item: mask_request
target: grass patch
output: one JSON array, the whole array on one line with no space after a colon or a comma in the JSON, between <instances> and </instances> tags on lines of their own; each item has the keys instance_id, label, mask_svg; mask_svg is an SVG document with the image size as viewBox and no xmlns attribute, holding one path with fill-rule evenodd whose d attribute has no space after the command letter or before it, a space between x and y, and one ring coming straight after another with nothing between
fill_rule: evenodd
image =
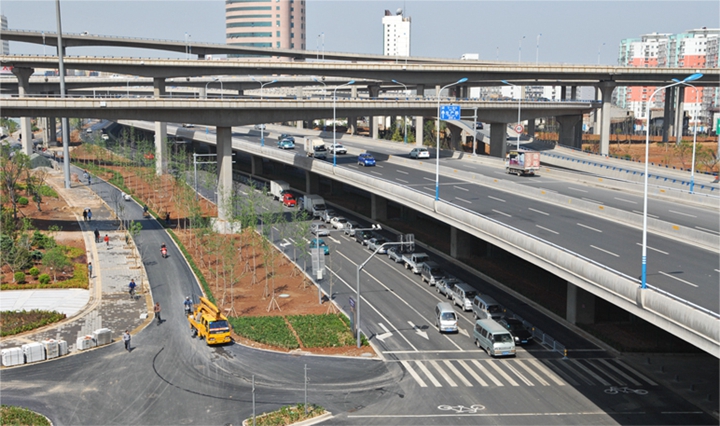
<instances>
[{"instance_id":1,"label":"grass patch","mask_svg":"<svg viewBox=\"0 0 720 426\"><path fill-rule=\"evenodd\" d=\"M290 330L283 317L273 316L265 316L263 317L230 317L229 321L236 333L241 336L257 342L288 349L295 349L299 347L297 340Z\"/></svg>"},{"instance_id":2,"label":"grass patch","mask_svg":"<svg viewBox=\"0 0 720 426\"><path fill-rule=\"evenodd\" d=\"M341 318L345 315L337 314L323 314L321 315L304 315L288 316L287 318L303 344L306 348L319 347L327 347L350 346L355 343L355 337L347 324Z\"/></svg>"},{"instance_id":3,"label":"grass patch","mask_svg":"<svg viewBox=\"0 0 720 426\"><path fill-rule=\"evenodd\" d=\"M282 426L291 424L319 416L325 413L325 409L319 406L310 403L307 408L307 416L305 413L305 404L298 404L294 406L285 406L276 411L268 413L264 413L256 417L255 422L257 426ZM246 420L248 424L252 424L252 416Z\"/></svg>"},{"instance_id":4,"label":"grass patch","mask_svg":"<svg viewBox=\"0 0 720 426\"><path fill-rule=\"evenodd\" d=\"M24 310L20 312L10 311L4 311L0 312L0 336L4 337L21 333L39 328L49 324L57 322L66 318L66 315L55 311L32 310L28 312Z\"/></svg>"},{"instance_id":5,"label":"grass patch","mask_svg":"<svg viewBox=\"0 0 720 426\"><path fill-rule=\"evenodd\" d=\"M47 185L43 184L44 185L41 185L39 189L39 193L43 196L55 198L59 197L56 191L51 187Z\"/></svg>"}]
</instances>

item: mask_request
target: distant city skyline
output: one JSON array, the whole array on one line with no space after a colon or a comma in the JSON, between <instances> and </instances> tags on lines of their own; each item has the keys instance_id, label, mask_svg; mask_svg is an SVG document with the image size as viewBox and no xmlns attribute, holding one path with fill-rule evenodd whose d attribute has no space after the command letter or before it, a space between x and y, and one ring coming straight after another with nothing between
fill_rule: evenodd
<instances>
[{"instance_id":1,"label":"distant city skyline","mask_svg":"<svg viewBox=\"0 0 720 426\"><path fill-rule=\"evenodd\" d=\"M655 32L664 33L680 33L704 27L720 28L720 1L561 1L557 2L543 1L334 1L306 0L306 47L310 50L317 48L312 40L322 34L326 51L378 54L383 53L383 30L381 21L385 10L403 9L405 15L412 18L412 56L459 59L463 53L478 53L481 60L513 61L551 63L596 64L616 65L621 40ZM177 40L184 40L186 32L191 42L226 43L225 0L151 1L73 1L61 0L63 31L67 32ZM55 3L51 0L2 0L0 12L7 16L9 29L55 32ZM121 48L84 47L67 49L69 55L180 57L185 55L167 52ZM10 54L54 54L54 48L10 42Z\"/></svg>"}]
</instances>

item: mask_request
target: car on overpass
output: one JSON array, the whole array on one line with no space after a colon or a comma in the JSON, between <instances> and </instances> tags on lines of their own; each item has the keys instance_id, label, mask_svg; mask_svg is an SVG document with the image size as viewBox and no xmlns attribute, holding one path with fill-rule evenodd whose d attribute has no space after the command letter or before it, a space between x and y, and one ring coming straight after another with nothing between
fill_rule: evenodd
<instances>
[{"instance_id":1,"label":"car on overpass","mask_svg":"<svg viewBox=\"0 0 720 426\"><path fill-rule=\"evenodd\" d=\"M284 149L282 150L289 149L294 149L295 145L293 141L289 139L281 139L283 140L279 140L277 145L279 149Z\"/></svg>"},{"instance_id":2,"label":"car on overpass","mask_svg":"<svg viewBox=\"0 0 720 426\"><path fill-rule=\"evenodd\" d=\"M358 165L365 166L363 167L371 166L375 166L376 164L374 157L369 153L361 153L358 157Z\"/></svg>"},{"instance_id":3,"label":"car on overpass","mask_svg":"<svg viewBox=\"0 0 720 426\"><path fill-rule=\"evenodd\" d=\"M339 144L332 144L334 145L330 145L329 152L335 154L347 154L347 150L343 145Z\"/></svg>"},{"instance_id":4,"label":"car on overpass","mask_svg":"<svg viewBox=\"0 0 720 426\"><path fill-rule=\"evenodd\" d=\"M413 148L409 154L410 158L421 159L429 159L430 157L429 150L425 147L415 147L417 148Z\"/></svg>"}]
</instances>

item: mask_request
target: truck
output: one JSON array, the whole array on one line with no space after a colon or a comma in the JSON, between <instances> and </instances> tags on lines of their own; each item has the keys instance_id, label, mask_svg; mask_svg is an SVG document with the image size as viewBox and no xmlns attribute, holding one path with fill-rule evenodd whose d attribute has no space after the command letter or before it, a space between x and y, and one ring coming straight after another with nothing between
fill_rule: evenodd
<instances>
[{"instance_id":1,"label":"truck","mask_svg":"<svg viewBox=\"0 0 720 426\"><path fill-rule=\"evenodd\" d=\"M280 180L271 180L270 183L270 194L274 200L282 200L283 196L283 192L289 190L291 186L287 182Z\"/></svg>"},{"instance_id":2,"label":"truck","mask_svg":"<svg viewBox=\"0 0 720 426\"><path fill-rule=\"evenodd\" d=\"M300 200L300 208L304 209L310 213L314 217L319 218L325 213L326 207L324 200L321 196L317 195L304 195Z\"/></svg>"},{"instance_id":3,"label":"truck","mask_svg":"<svg viewBox=\"0 0 720 426\"><path fill-rule=\"evenodd\" d=\"M406 269L410 269L415 274L420 274L421 272L422 264L430 260L429 256L425 253L408 253L402 255L402 260L404 263Z\"/></svg>"},{"instance_id":4,"label":"truck","mask_svg":"<svg viewBox=\"0 0 720 426\"><path fill-rule=\"evenodd\" d=\"M535 151L515 150L508 151L506 158L506 171L508 174L527 175L534 175L536 171L540 169L540 152Z\"/></svg>"},{"instance_id":5,"label":"truck","mask_svg":"<svg viewBox=\"0 0 720 426\"><path fill-rule=\"evenodd\" d=\"M307 157L313 157L319 159L325 159L327 154L327 150L324 142L322 138L304 137L304 147Z\"/></svg>"},{"instance_id":6,"label":"truck","mask_svg":"<svg viewBox=\"0 0 720 426\"><path fill-rule=\"evenodd\" d=\"M204 339L207 345L215 345L227 343L232 341L230 325L227 318L210 300L205 297L199 297L199 303L194 306L194 310L188 317L189 324L192 336Z\"/></svg>"}]
</instances>

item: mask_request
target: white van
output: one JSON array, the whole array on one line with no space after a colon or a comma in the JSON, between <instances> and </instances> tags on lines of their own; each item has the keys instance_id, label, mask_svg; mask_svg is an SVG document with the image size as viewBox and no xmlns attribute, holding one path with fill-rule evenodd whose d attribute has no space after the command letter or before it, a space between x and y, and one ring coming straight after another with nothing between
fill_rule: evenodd
<instances>
[{"instance_id":1,"label":"white van","mask_svg":"<svg viewBox=\"0 0 720 426\"><path fill-rule=\"evenodd\" d=\"M457 316L451 304L447 302L441 302L436 305L435 312L435 318L436 316L435 324L439 331L440 332L458 332Z\"/></svg>"},{"instance_id":2,"label":"white van","mask_svg":"<svg viewBox=\"0 0 720 426\"><path fill-rule=\"evenodd\" d=\"M489 319L484 319L476 322L473 332L473 338L477 347L483 349L491 356L516 356L516 350L513 336L508 330L493 320Z\"/></svg>"},{"instance_id":3,"label":"white van","mask_svg":"<svg viewBox=\"0 0 720 426\"><path fill-rule=\"evenodd\" d=\"M504 316L503 310L499 303L492 298L486 295L476 295L473 300L472 307L473 315L475 319L487 319L498 320Z\"/></svg>"},{"instance_id":4,"label":"white van","mask_svg":"<svg viewBox=\"0 0 720 426\"><path fill-rule=\"evenodd\" d=\"M451 296L453 303L461 307L465 311L472 311L472 300L477 295L477 291L467 283L460 282L454 284L450 291Z\"/></svg>"}]
</instances>

